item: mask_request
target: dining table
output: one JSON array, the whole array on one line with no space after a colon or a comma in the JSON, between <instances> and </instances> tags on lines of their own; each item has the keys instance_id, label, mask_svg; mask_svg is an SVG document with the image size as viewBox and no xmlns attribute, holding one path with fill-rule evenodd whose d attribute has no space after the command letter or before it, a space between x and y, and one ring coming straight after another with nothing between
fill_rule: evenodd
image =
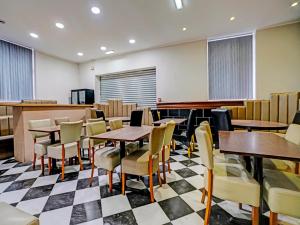
<instances>
[{"instance_id":1,"label":"dining table","mask_svg":"<svg viewBox=\"0 0 300 225\"><path fill-rule=\"evenodd\" d=\"M130 117L109 117L105 118L105 121L108 122L112 120L122 120L122 122L130 122L131 121Z\"/></svg>"},{"instance_id":2,"label":"dining table","mask_svg":"<svg viewBox=\"0 0 300 225\"><path fill-rule=\"evenodd\" d=\"M153 122L153 125L156 125L165 124L171 121L173 121L177 124L175 125L178 125L185 122L187 119L185 118L166 118L164 119L163 119L156 121Z\"/></svg>"},{"instance_id":3,"label":"dining table","mask_svg":"<svg viewBox=\"0 0 300 225\"><path fill-rule=\"evenodd\" d=\"M288 128L288 124L277 122L270 121L254 120L231 120L232 126L236 128L242 128L246 129L250 132L253 130L285 130Z\"/></svg>"},{"instance_id":4,"label":"dining table","mask_svg":"<svg viewBox=\"0 0 300 225\"><path fill-rule=\"evenodd\" d=\"M247 132L225 131L219 131L219 147L221 153L230 154L234 154L244 156L250 156L254 157L254 177L260 185L260 214L259 218L260 222L259 225L268 224L263 215L263 159L268 158L286 160L300 162L300 146L295 144L288 141L284 138L270 132Z\"/></svg>"}]
</instances>

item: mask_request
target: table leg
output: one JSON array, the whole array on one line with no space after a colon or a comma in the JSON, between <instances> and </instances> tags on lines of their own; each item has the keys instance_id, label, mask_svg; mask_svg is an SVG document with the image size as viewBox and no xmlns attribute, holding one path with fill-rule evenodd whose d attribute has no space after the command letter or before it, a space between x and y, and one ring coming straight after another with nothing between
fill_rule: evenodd
<instances>
[{"instance_id":1,"label":"table leg","mask_svg":"<svg viewBox=\"0 0 300 225\"><path fill-rule=\"evenodd\" d=\"M120 141L120 157L122 161L122 158L124 158L126 154L126 150L125 141Z\"/></svg>"},{"instance_id":2,"label":"table leg","mask_svg":"<svg viewBox=\"0 0 300 225\"><path fill-rule=\"evenodd\" d=\"M139 147L143 147L143 139L140 139L139 142Z\"/></svg>"},{"instance_id":3,"label":"table leg","mask_svg":"<svg viewBox=\"0 0 300 225\"><path fill-rule=\"evenodd\" d=\"M166 164L165 159L165 150L166 146L163 146L162 149L162 160L163 172L163 176L162 183L165 184L166 184L166 167L165 162Z\"/></svg>"},{"instance_id":4,"label":"table leg","mask_svg":"<svg viewBox=\"0 0 300 225\"><path fill-rule=\"evenodd\" d=\"M52 174L55 174L58 170L56 162L56 159L52 158ZM51 132L50 135L51 144L55 144L55 132Z\"/></svg>"}]
</instances>

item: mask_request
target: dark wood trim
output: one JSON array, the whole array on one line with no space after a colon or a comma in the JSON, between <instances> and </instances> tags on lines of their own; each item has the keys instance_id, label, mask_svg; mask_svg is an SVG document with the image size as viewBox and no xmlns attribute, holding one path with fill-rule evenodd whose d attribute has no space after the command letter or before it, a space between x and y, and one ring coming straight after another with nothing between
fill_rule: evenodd
<instances>
[{"instance_id":1,"label":"dark wood trim","mask_svg":"<svg viewBox=\"0 0 300 225\"><path fill-rule=\"evenodd\" d=\"M242 106L244 105L244 101L242 100L223 100L217 101L211 100L211 101L191 102L165 102L157 103L157 108L160 109L210 109L217 108L223 106Z\"/></svg>"}]
</instances>

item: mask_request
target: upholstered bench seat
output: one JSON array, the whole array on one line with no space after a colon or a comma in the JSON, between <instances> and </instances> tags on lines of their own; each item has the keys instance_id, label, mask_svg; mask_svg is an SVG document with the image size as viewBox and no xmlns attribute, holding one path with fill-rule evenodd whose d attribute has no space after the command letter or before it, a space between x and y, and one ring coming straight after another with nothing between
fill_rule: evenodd
<instances>
[{"instance_id":1,"label":"upholstered bench seat","mask_svg":"<svg viewBox=\"0 0 300 225\"><path fill-rule=\"evenodd\" d=\"M10 205L6 203L2 202L0 202L0 224L3 225L39 225L39 219L25 212L21 211L21 210Z\"/></svg>"}]
</instances>

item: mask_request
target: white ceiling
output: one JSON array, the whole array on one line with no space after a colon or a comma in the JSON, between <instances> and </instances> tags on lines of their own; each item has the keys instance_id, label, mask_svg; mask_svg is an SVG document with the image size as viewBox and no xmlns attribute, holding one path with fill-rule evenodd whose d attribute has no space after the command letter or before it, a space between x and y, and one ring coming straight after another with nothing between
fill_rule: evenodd
<instances>
[{"instance_id":1,"label":"white ceiling","mask_svg":"<svg viewBox=\"0 0 300 225\"><path fill-rule=\"evenodd\" d=\"M0 38L25 45L48 54L75 62L82 62L107 56L100 49L101 45L107 46L109 50L115 50L115 55L150 48L195 40L252 31L263 27L294 20L300 18L300 4L295 7L289 7L294 0L183 0L184 6L183 10L176 10L173 0L0 0L0 19L5 20L6 24L0 24ZM92 14L90 10L91 6L99 6L102 12L98 15ZM65 29L61 30L55 27L55 22L59 21L65 25ZM39 34L39 39L34 39L29 36L30 31ZM131 38L136 39L136 44L132 45L127 42ZM233 15L237 19L232 22L228 19ZM83 52L84 56L78 57L76 52ZM187 31L183 32L181 27L187 27Z\"/></svg>"}]
</instances>

